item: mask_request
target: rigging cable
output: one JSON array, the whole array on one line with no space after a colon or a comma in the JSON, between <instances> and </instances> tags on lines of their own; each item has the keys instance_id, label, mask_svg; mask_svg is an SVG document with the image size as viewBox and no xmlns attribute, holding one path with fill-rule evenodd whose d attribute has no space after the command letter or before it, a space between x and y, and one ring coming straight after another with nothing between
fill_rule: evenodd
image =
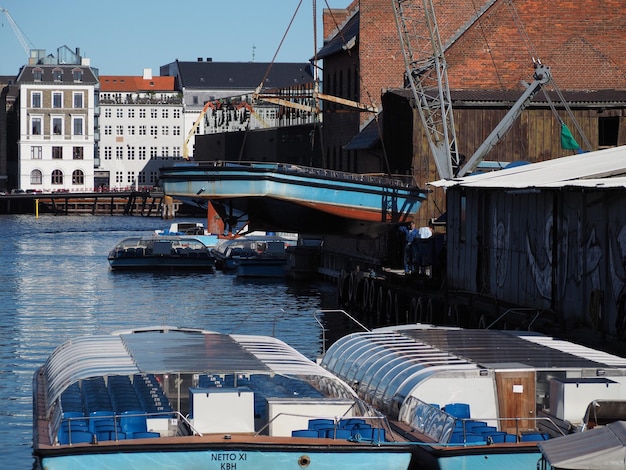
<instances>
[{"instance_id":1,"label":"rigging cable","mask_svg":"<svg viewBox=\"0 0 626 470\"><path fill-rule=\"evenodd\" d=\"M534 64L541 64L541 61L538 57L536 50L532 44L512 0L506 0L506 4L513 18L513 20ZM549 82L553 87L556 94L563 105L566 112L570 118L585 144L588 150L592 150L592 147L564 97L558 87L552 75ZM561 125L565 123L558 114L555 106L544 87L541 87L544 95L553 113Z\"/></svg>"}]
</instances>

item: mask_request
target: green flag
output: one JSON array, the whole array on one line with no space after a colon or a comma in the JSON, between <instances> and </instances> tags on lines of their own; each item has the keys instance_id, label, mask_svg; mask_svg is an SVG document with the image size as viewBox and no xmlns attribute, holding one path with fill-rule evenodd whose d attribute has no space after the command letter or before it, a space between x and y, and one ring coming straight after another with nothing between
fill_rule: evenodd
<instances>
[{"instance_id":1,"label":"green flag","mask_svg":"<svg viewBox=\"0 0 626 470\"><path fill-rule=\"evenodd\" d=\"M561 127L561 145L562 149L573 150L579 150L580 147L574 138L566 124L562 122Z\"/></svg>"}]
</instances>

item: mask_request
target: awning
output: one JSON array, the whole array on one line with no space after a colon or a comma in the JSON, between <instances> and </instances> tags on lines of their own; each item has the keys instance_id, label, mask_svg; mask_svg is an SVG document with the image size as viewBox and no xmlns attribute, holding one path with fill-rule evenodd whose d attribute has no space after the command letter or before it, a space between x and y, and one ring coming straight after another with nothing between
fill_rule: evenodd
<instances>
[{"instance_id":1,"label":"awning","mask_svg":"<svg viewBox=\"0 0 626 470\"><path fill-rule=\"evenodd\" d=\"M618 421L603 427L541 442L538 445L545 458L552 467L558 469L568 469L609 470L626 469L626 422Z\"/></svg>"}]
</instances>

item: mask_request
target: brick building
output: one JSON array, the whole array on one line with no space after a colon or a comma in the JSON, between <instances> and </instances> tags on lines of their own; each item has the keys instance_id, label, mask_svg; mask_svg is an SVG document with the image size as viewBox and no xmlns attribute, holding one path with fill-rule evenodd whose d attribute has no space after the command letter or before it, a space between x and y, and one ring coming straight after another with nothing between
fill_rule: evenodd
<instances>
[{"instance_id":1,"label":"brick building","mask_svg":"<svg viewBox=\"0 0 626 470\"><path fill-rule=\"evenodd\" d=\"M524 84L532 81L533 59L549 66L555 83L572 110L568 115L553 86L547 87L554 104L554 111L543 94L538 94L498 146L486 155L486 160L502 162L545 160L573 153L560 148L560 119L569 126L585 151L626 144L626 55L626 38L623 33L626 22L626 4L618 1L589 0L584 2L528 0L483 0L441 0L433 2L447 64L459 153L471 156L524 90ZM325 44L319 54L324 60L324 86L326 92L368 103L375 103L381 112L376 116L330 103L324 107L324 149L329 167L349 171L412 174L421 185L438 178L417 112L410 107L411 94L403 89L405 68L392 5L388 0L355 0L347 8L324 10ZM445 207L443 195L434 194L420 212L420 217L437 217ZM585 137L577 131L574 117Z\"/></svg>"}]
</instances>

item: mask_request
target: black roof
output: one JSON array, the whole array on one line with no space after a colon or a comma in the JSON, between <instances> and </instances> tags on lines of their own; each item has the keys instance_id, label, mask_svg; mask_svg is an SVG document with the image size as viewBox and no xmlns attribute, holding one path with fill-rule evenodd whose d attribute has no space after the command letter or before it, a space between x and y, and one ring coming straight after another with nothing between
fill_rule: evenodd
<instances>
[{"instance_id":1,"label":"black roof","mask_svg":"<svg viewBox=\"0 0 626 470\"><path fill-rule=\"evenodd\" d=\"M17 77L16 82L21 83L35 83L34 74L34 70L41 70L42 74L42 78L36 83L54 83L59 81L54 79L53 72L60 69L64 72L61 76L61 83L68 85L75 84L74 78L72 72L76 69L81 69L83 76L80 83L87 84L96 84L99 82L92 70L91 67L74 64L66 65L58 65L38 64L32 65L24 66Z\"/></svg>"},{"instance_id":2,"label":"black roof","mask_svg":"<svg viewBox=\"0 0 626 470\"><path fill-rule=\"evenodd\" d=\"M383 114L379 113L376 119L372 119L350 142L343 147L344 150L368 150L380 143L380 137L382 126Z\"/></svg>"},{"instance_id":3,"label":"black roof","mask_svg":"<svg viewBox=\"0 0 626 470\"><path fill-rule=\"evenodd\" d=\"M265 77L264 89L272 89L285 88L312 83L314 82L311 65L307 63L280 63L234 62L182 62L176 61L176 67L170 67L170 71L175 72L174 68L178 69L177 77L181 88L223 89L255 89Z\"/></svg>"}]
</instances>

